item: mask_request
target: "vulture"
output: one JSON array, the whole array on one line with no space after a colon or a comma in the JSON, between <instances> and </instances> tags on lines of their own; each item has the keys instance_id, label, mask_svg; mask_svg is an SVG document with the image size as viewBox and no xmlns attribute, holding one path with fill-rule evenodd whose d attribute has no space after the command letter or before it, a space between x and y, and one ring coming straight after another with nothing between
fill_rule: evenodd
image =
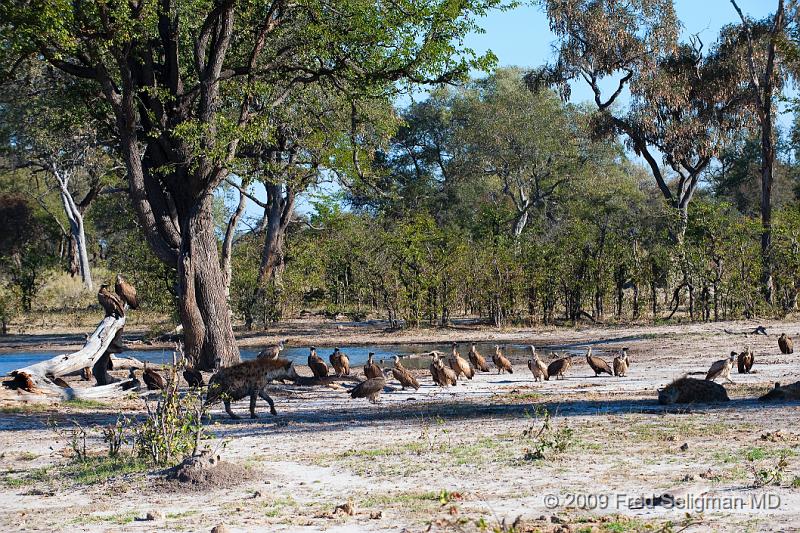
<instances>
[{"instance_id":1,"label":"vulture","mask_svg":"<svg viewBox=\"0 0 800 533\"><path fill-rule=\"evenodd\" d=\"M129 368L129 378L131 381L122 385L122 389L125 390L138 389L140 386L140 382L136 376L134 368Z\"/></svg>"},{"instance_id":2,"label":"vulture","mask_svg":"<svg viewBox=\"0 0 800 533\"><path fill-rule=\"evenodd\" d=\"M627 347L623 347L621 354L616 356L613 361L613 365L614 375L618 377L623 377L626 375L629 365L629 361L627 353Z\"/></svg>"},{"instance_id":3,"label":"vulture","mask_svg":"<svg viewBox=\"0 0 800 533\"><path fill-rule=\"evenodd\" d=\"M713 381L719 378L724 379L731 383L733 383L729 376L735 359L737 358L737 352L732 351L728 359L722 359L714 362L710 368L705 378L708 381Z\"/></svg>"},{"instance_id":4,"label":"vulture","mask_svg":"<svg viewBox=\"0 0 800 533\"><path fill-rule=\"evenodd\" d=\"M546 381L548 378L548 373L547 366L540 359L537 354L533 345L531 345L530 348L532 355L532 359L528 359L528 367L534 377L534 381L541 381L543 377Z\"/></svg>"},{"instance_id":5,"label":"vulture","mask_svg":"<svg viewBox=\"0 0 800 533\"><path fill-rule=\"evenodd\" d=\"M108 285L103 284L98 291L98 301L105 311L105 316L113 316L117 318L123 317L125 315L124 308L124 304L121 298L116 294L108 289Z\"/></svg>"},{"instance_id":6,"label":"vulture","mask_svg":"<svg viewBox=\"0 0 800 533\"><path fill-rule=\"evenodd\" d=\"M70 388L70 387L65 380L59 377L54 377L51 381L56 385L62 388Z\"/></svg>"},{"instance_id":7,"label":"vulture","mask_svg":"<svg viewBox=\"0 0 800 533\"><path fill-rule=\"evenodd\" d=\"M257 354L256 358L260 358L277 359L284 348L285 345L288 341L288 339L279 341L277 344L267 346Z\"/></svg>"},{"instance_id":8,"label":"vulture","mask_svg":"<svg viewBox=\"0 0 800 533\"><path fill-rule=\"evenodd\" d=\"M565 356L565 357L557 359L549 364L547 370L547 377L546 378L548 381L550 377L554 377L554 375L557 380L559 376L563 379L564 377L564 373L568 370L572 363L571 356Z\"/></svg>"},{"instance_id":9,"label":"vulture","mask_svg":"<svg viewBox=\"0 0 800 533\"><path fill-rule=\"evenodd\" d=\"M793 354L793 341L791 338L787 337L785 333L782 333L778 340L779 347L782 354Z\"/></svg>"},{"instance_id":10,"label":"vulture","mask_svg":"<svg viewBox=\"0 0 800 533\"><path fill-rule=\"evenodd\" d=\"M489 372L490 370L488 366L484 357L477 351L475 343L472 343L468 356L470 362L476 370L483 372Z\"/></svg>"},{"instance_id":11,"label":"vulture","mask_svg":"<svg viewBox=\"0 0 800 533\"><path fill-rule=\"evenodd\" d=\"M382 373L380 376L371 378L361 382L352 389L350 391L351 398L368 398L370 402L377 403L380 394L386 385L386 381Z\"/></svg>"},{"instance_id":12,"label":"vulture","mask_svg":"<svg viewBox=\"0 0 800 533\"><path fill-rule=\"evenodd\" d=\"M401 383L403 389L410 387L418 390L420 386L418 381L411 372L404 367L401 362L399 356L395 355L394 358L394 367L391 371L396 380Z\"/></svg>"},{"instance_id":13,"label":"vulture","mask_svg":"<svg viewBox=\"0 0 800 533\"><path fill-rule=\"evenodd\" d=\"M450 367L455 373L457 377L463 375L471 380L474 376L474 370L467 361L459 353L457 349L457 345L454 341L452 345L452 352L448 362Z\"/></svg>"},{"instance_id":14,"label":"vulture","mask_svg":"<svg viewBox=\"0 0 800 533\"><path fill-rule=\"evenodd\" d=\"M449 367L444 365L441 359L437 356L434 364L436 365L438 375L440 380L439 385L442 386L455 386L457 383L457 376L455 372Z\"/></svg>"},{"instance_id":15,"label":"vulture","mask_svg":"<svg viewBox=\"0 0 800 533\"><path fill-rule=\"evenodd\" d=\"M333 353L330 355L329 359L331 364L334 369L337 376L348 375L350 374L350 365L348 356L345 353L341 352L339 348L335 348Z\"/></svg>"},{"instance_id":16,"label":"vulture","mask_svg":"<svg viewBox=\"0 0 800 533\"><path fill-rule=\"evenodd\" d=\"M198 388L204 386L204 380L201 372L196 369L192 367L187 367L182 374L185 380L190 387L194 388Z\"/></svg>"},{"instance_id":17,"label":"vulture","mask_svg":"<svg viewBox=\"0 0 800 533\"><path fill-rule=\"evenodd\" d=\"M754 355L752 351L749 346L745 350L738 355L737 362L737 367L738 373L743 374L750 373L754 363Z\"/></svg>"},{"instance_id":18,"label":"vulture","mask_svg":"<svg viewBox=\"0 0 800 533\"><path fill-rule=\"evenodd\" d=\"M492 357L493 362L498 370L498 375L504 371L513 374L513 369L511 364L509 360L504 356L502 351L499 345L495 345L495 353Z\"/></svg>"},{"instance_id":19,"label":"vulture","mask_svg":"<svg viewBox=\"0 0 800 533\"><path fill-rule=\"evenodd\" d=\"M132 309L137 309L139 305L138 302L136 289L119 274L117 274L115 282L115 292L119 297L123 303L125 303Z\"/></svg>"},{"instance_id":20,"label":"vulture","mask_svg":"<svg viewBox=\"0 0 800 533\"><path fill-rule=\"evenodd\" d=\"M311 369L314 377L319 378L328 377L328 367L322 358L320 358L317 354L315 347L310 347L310 354L308 358L308 365Z\"/></svg>"},{"instance_id":21,"label":"vulture","mask_svg":"<svg viewBox=\"0 0 800 533\"><path fill-rule=\"evenodd\" d=\"M435 352L431 352L431 362L429 366L429 370L431 374L432 379L435 384L442 386L440 377L439 376L438 367L436 363L438 356Z\"/></svg>"},{"instance_id":22,"label":"vulture","mask_svg":"<svg viewBox=\"0 0 800 533\"><path fill-rule=\"evenodd\" d=\"M368 355L368 360L367 364L363 367L363 371L367 379L382 377L383 373L380 367L373 362L374 353L370 352Z\"/></svg>"},{"instance_id":23,"label":"vulture","mask_svg":"<svg viewBox=\"0 0 800 533\"><path fill-rule=\"evenodd\" d=\"M147 368L146 363L143 372L143 380L149 391L150 390L162 390L166 387L162 376L157 372L151 369Z\"/></svg>"},{"instance_id":24,"label":"vulture","mask_svg":"<svg viewBox=\"0 0 800 533\"><path fill-rule=\"evenodd\" d=\"M586 356L586 360L588 364L594 372L596 377L605 371L610 377L613 373L611 368L606 361L599 357L592 355L592 349L593 348L589 347Z\"/></svg>"}]
</instances>

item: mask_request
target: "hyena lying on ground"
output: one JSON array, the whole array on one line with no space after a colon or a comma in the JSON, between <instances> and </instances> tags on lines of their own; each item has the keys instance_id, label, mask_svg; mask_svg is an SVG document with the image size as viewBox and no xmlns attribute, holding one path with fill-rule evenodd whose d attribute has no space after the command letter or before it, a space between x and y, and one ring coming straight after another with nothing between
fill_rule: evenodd
<instances>
[{"instance_id":1,"label":"hyena lying on ground","mask_svg":"<svg viewBox=\"0 0 800 533\"><path fill-rule=\"evenodd\" d=\"M261 396L270 406L270 411L273 416L277 414L274 406L274 402L264 390L266 385L276 379L286 379L295 380L300 377L290 361L283 359L258 358L240 363L220 370L210 378L205 405L210 405L222 400L226 411L233 419L241 418L231 411L231 401L237 401L247 396L250 396L250 412L251 418L257 418L255 412L256 398Z\"/></svg>"}]
</instances>

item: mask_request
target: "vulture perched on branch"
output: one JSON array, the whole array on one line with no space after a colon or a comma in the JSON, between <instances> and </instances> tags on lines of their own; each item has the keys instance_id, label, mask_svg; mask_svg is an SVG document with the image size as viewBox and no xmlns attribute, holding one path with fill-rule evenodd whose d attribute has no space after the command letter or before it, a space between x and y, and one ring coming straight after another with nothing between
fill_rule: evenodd
<instances>
[{"instance_id":1,"label":"vulture perched on branch","mask_svg":"<svg viewBox=\"0 0 800 533\"><path fill-rule=\"evenodd\" d=\"M117 274L115 282L115 292L123 302L127 304L132 309L137 309L139 305L136 289L119 274Z\"/></svg>"},{"instance_id":2,"label":"vulture perched on branch","mask_svg":"<svg viewBox=\"0 0 800 533\"><path fill-rule=\"evenodd\" d=\"M107 284L102 284L98 292L98 301L105 311L105 316L113 316L117 318L123 317L125 315L124 308L124 304L121 298L115 293L110 291Z\"/></svg>"}]
</instances>

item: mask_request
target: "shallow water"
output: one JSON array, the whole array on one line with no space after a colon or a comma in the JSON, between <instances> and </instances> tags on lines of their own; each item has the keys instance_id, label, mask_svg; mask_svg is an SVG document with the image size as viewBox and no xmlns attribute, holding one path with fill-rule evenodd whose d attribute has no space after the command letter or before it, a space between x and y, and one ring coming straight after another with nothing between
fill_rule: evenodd
<instances>
[{"instance_id":1,"label":"shallow water","mask_svg":"<svg viewBox=\"0 0 800 533\"><path fill-rule=\"evenodd\" d=\"M340 345L339 348L348 356L351 366L360 366L366 363L369 352L375 352L374 361L381 366L391 367L394 354L404 358L403 363L407 368L427 368L431 359L427 357L406 357L412 354L427 354L434 350L448 354L451 350L451 343L426 343L420 344L380 345L368 346L352 346ZM36 363L66 352L62 351L31 351L6 354L0 354L0 376L5 375L10 371ZM154 363L167 363L172 361L172 350L129 350L120 355ZM561 354L583 355L584 348L556 346L537 346L537 351L543 359L547 360L550 352ZM307 346L287 346L281 355L299 364L306 364L309 351ZM528 345L516 344L506 344L504 352L512 360L528 359ZM477 343L476 348L489 361L494 351L495 343ZM253 359L261 348L244 348L239 351L243 360ZM317 353L327 362L335 346L317 346ZM458 351L466 358L469 348L469 343L461 343ZM595 349L595 353L602 356L604 351Z\"/></svg>"}]
</instances>

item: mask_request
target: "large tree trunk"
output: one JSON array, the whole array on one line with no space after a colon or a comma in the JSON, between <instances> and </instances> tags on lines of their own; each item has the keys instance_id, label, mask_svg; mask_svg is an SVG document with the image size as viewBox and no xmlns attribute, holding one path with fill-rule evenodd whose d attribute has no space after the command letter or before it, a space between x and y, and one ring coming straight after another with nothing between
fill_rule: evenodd
<instances>
[{"instance_id":1,"label":"large tree trunk","mask_svg":"<svg viewBox=\"0 0 800 533\"><path fill-rule=\"evenodd\" d=\"M233 333L222 270L220 265L211 212L212 194L208 193L181 220L181 246L178 261L178 286L179 308L185 336L185 355L200 370L213 370L240 362L239 353Z\"/></svg>"}]
</instances>

